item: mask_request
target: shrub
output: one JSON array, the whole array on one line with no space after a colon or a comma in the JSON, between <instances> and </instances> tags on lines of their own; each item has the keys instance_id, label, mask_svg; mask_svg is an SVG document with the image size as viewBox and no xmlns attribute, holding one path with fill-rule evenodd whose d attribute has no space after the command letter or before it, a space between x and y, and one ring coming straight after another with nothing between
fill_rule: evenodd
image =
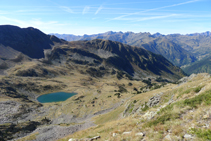
<instances>
[{"instance_id":1,"label":"shrub","mask_svg":"<svg viewBox=\"0 0 211 141\"><path fill-rule=\"evenodd\" d=\"M211 140L211 130L210 129L206 130L199 129L193 128L192 127L191 132L194 134L196 134L196 136L205 140Z\"/></svg>"},{"instance_id":2,"label":"shrub","mask_svg":"<svg viewBox=\"0 0 211 141\"><path fill-rule=\"evenodd\" d=\"M142 108L142 111L146 111L150 108L147 106L147 103L145 101L144 108Z\"/></svg>"},{"instance_id":3,"label":"shrub","mask_svg":"<svg viewBox=\"0 0 211 141\"><path fill-rule=\"evenodd\" d=\"M133 113L132 112L134 108L134 104L131 104L129 109L129 113Z\"/></svg>"},{"instance_id":4,"label":"shrub","mask_svg":"<svg viewBox=\"0 0 211 141\"><path fill-rule=\"evenodd\" d=\"M133 80L133 77L131 75L127 74L125 75L129 80Z\"/></svg>"},{"instance_id":5,"label":"shrub","mask_svg":"<svg viewBox=\"0 0 211 141\"><path fill-rule=\"evenodd\" d=\"M151 82L152 81L147 80L143 80L142 82L148 85L152 85Z\"/></svg>"},{"instance_id":6,"label":"shrub","mask_svg":"<svg viewBox=\"0 0 211 141\"><path fill-rule=\"evenodd\" d=\"M188 106L196 108L197 106L202 104L203 101L206 105L210 105L211 103L211 90L208 91L202 94L190 99L186 99L184 102L184 105L188 105Z\"/></svg>"},{"instance_id":7,"label":"shrub","mask_svg":"<svg viewBox=\"0 0 211 141\"><path fill-rule=\"evenodd\" d=\"M123 78L124 73L122 71L118 71L117 73L117 77L119 80Z\"/></svg>"},{"instance_id":8,"label":"shrub","mask_svg":"<svg viewBox=\"0 0 211 141\"><path fill-rule=\"evenodd\" d=\"M123 92L127 92L127 91L123 86L119 86L119 88L118 92L123 93Z\"/></svg>"},{"instance_id":9,"label":"shrub","mask_svg":"<svg viewBox=\"0 0 211 141\"><path fill-rule=\"evenodd\" d=\"M134 91L138 91L137 88L134 87L133 89Z\"/></svg>"},{"instance_id":10,"label":"shrub","mask_svg":"<svg viewBox=\"0 0 211 141\"><path fill-rule=\"evenodd\" d=\"M128 86L132 86L133 85L130 81L128 84Z\"/></svg>"},{"instance_id":11,"label":"shrub","mask_svg":"<svg viewBox=\"0 0 211 141\"><path fill-rule=\"evenodd\" d=\"M195 88L191 88L184 91L179 94L178 97L179 97L184 94L189 94L187 93L193 92L197 93L205 86L199 86Z\"/></svg>"},{"instance_id":12,"label":"shrub","mask_svg":"<svg viewBox=\"0 0 211 141\"><path fill-rule=\"evenodd\" d=\"M147 123L147 126L152 127L150 126L154 126L158 124L166 124L164 123L171 120L178 119L180 117L179 113L167 113L163 114L163 115L158 117L158 118Z\"/></svg>"},{"instance_id":13,"label":"shrub","mask_svg":"<svg viewBox=\"0 0 211 141\"><path fill-rule=\"evenodd\" d=\"M193 91L196 93L197 93L205 86L200 86L196 87Z\"/></svg>"},{"instance_id":14,"label":"shrub","mask_svg":"<svg viewBox=\"0 0 211 141\"><path fill-rule=\"evenodd\" d=\"M119 98L121 97L121 94L119 93L115 93L117 94L113 94Z\"/></svg>"}]
</instances>

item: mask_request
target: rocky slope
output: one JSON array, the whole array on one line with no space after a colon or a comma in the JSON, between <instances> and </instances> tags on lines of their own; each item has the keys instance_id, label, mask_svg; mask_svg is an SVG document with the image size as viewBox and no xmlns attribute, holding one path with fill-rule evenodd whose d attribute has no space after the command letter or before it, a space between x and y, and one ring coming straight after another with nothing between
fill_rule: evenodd
<instances>
[{"instance_id":1,"label":"rocky slope","mask_svg":"<svg viewBox=\"0 0 211 141\"><path fill-rule=\"evenodd\" d=\"M101 77L107 74L116 74L121 79L122 75L126 74L126 76L137 79L141 79L150 77L155 78L160 76L164 79L171 81L173 81L184 76L185 75L180 68L176 67L163 57L160 55L154 54L146 50L141 48L133 47L117 42L105 40L96 39L91 41L81 41L69 42L68 44L59 46L55 46L53 50L48 54L46 58L41 61L51 63L55 65L60 64L65 66L69 66L78 65L83 68L82 72L88 74L93 77ZM115 70L119 70L116 73Z\"/></svg>"},{"instance_id":2,"label":"rocky slope","mask_svg":"<svg viewBox=\"0 0 211 141\"><path fill-rule=\"evenodd\" d=\"M170 63L170 62L160 55L155 54L141 48L131 47L131 46L112 41L95 39L91 41L82 41L70 42L65 44L54 46L54 48L45 52L45 57L35 61L30 61L23 64L24 67L17 67L10 69L7 73L12 75L21 76L28 77L26 76L35 77L54 77L62 75L69 75L69 70L76 70L83 74L87 74L92 77L103 77L109 75L113 75L120 79L125 76L129 79L137 79L142 80L148 78L155 78L162 77L162 79L166 79L168 81L173 81L177 80L185 75L183 71L179 68Z\"/></svg>"},{"instance_id":3,"label":"rocky slope","mask_svg":"<svg viewBox=\"0 0 211 141\"><path fill-rule=\"evenodd\" d=\"M92 119L99 125L88 129L77 132L59 140L64 141L71 139L74 140L88 140L93 139L97 136L99 141L104 140L116 141L127 140L132 140L136 141L141 140L182 140L205 141L211 139L211 124L210 126L211 116L210 110L211 104L211 95L210 74L193 74L189 77L185 77L177 82L179 84L169 84L161 88L136 95L128 100L125 101L121 106L117 108L112 112L99 116ZM113 119L115 114L117 114L117 118ZM121 108L125 109L119 112Z\"/></svg>"}]
</instances>

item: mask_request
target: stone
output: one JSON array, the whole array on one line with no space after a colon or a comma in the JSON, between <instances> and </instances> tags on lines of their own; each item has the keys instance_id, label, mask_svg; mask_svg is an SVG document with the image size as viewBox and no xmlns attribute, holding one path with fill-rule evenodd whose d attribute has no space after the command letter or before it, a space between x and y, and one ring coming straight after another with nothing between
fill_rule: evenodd
<instances>
[{"instance_id":1,"label":"stone","mask_svg":"<svg viewBox=\"0 0 211 141\"><path fill-rule=\"evenodd\" d=\"M164 139L170 141L172 141L170 134L169 134L165 136Z\"/></svg>"},{"instance_id":2,"label":"stone","mask_svg":"<svg viewBox=\"0 0 211 141\"><path fill-rule=\"evenodd\" d=\"M149 111L147 112L142 116L144 119L148 119L149 120L153 118L157 113L156 111Z\"/></svg>"},{"instance_id":3,"label":"stone","mask_svg":"<svg viewBox=\"0 0 211 141\"><path fill-rule=\"evenodd\" d=\"M117 133L113 133L113 137L117 136L118 134Z\"/></svg>"},{"instance_id":4,"label":"stone","mask_svg":"<svg viewBox=\"0 0 211 141\"><path fill-rule=\"evenodd\" d=\"M92 139L96 140L102 137L98 136L96 136L92 138Z\"/></svg>"},{"instance_id":5,"label":"stone","mask_svg":"<svg viewBox=\"0 0 211 141\"><path fill-rule=\"evenodd\" d=\"M157 95L150 98L147 104L148 108L149 107L157 106L159 104L161 97L161 95L164 93L159 93L161 94L157 94Z\"/></svg>"},{"instance_id":6,"label":"stone","mask_svg":"<svg viewBox=\"0 0 211 141\"><path fill-rule=\"evenodd\" d=\"M193 139L194 137L193 136L189 134L185 134L184 137L186 139Z\"/></svg>"},{"instance_id":7,"label":"stone","mask_svg":"<svg viewBox=\"0 0 211 141\"><path fill-rule=\"evenodd\" d=\"M155 96L151 98L150 99L147 104L148 107L152 107L158 105L158 104L160 101L160 97L157 97Z\"/></svg>"},{"instance_id":8,"label":"stone","mask_svg":"<svg viewBox=\"0 0 211 141\"><path fill-rule=\"evenodd\" d=\"M141 132L137 133L136 132L135 136L145 136L145 134Z\"/></svg>"},{"instance_id":9,"label":"stone","mask_svg":"<svg viewBox=\"0 0 211 141\"><path fill-rule=\"evenodd\" d=\"M127 135L131 134L131 132L123 132L122 135Z\"/></svg>"},{"instance_id":10,"label":"stone","mask_svg":"<svg viewBox=\"0 0 211 141\"><path fill-rule=\"evenodd\" d=\"M209 114L205 114L203 117L203 119L207 119L210 118Z\"/></svg>"}]
</instances>

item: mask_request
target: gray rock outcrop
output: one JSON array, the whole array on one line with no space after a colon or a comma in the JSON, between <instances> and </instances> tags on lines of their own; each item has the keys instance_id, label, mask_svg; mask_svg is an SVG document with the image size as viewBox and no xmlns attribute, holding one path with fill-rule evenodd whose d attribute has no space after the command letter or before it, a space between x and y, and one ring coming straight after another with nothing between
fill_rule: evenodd
<instances>
[{"instance_id":1,"label":"gray rock outcrop","mask_svg":"<svg viewBox=\"0 0 211 141\"><path fill-rule=\"evenodd\" d=\"M161 99L161 95L164 93L159 93L161 94L157 94L157 95L150 98L147 104L148 108L149 107L157 106L159 103Z\"/></svg>"}]
</instances>

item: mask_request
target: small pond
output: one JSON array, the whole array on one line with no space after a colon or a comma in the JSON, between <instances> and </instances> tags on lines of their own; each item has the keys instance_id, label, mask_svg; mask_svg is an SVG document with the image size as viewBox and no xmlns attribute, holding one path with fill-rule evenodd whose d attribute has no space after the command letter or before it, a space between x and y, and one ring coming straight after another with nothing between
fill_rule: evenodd
<instances>
[{"instance_id":1,"label":"small pond","mask_svg":"<svg viewBox=\"0 0 211 141\"><path fill-rule=\"evenodd\" d=\"M46 103L57 102L64 101L73 96L77 94L75 93L69 93L61 92L57 92L55 93L51 93L39 96L37 99L40 103Z\"/></svg>"}]
</instances>

